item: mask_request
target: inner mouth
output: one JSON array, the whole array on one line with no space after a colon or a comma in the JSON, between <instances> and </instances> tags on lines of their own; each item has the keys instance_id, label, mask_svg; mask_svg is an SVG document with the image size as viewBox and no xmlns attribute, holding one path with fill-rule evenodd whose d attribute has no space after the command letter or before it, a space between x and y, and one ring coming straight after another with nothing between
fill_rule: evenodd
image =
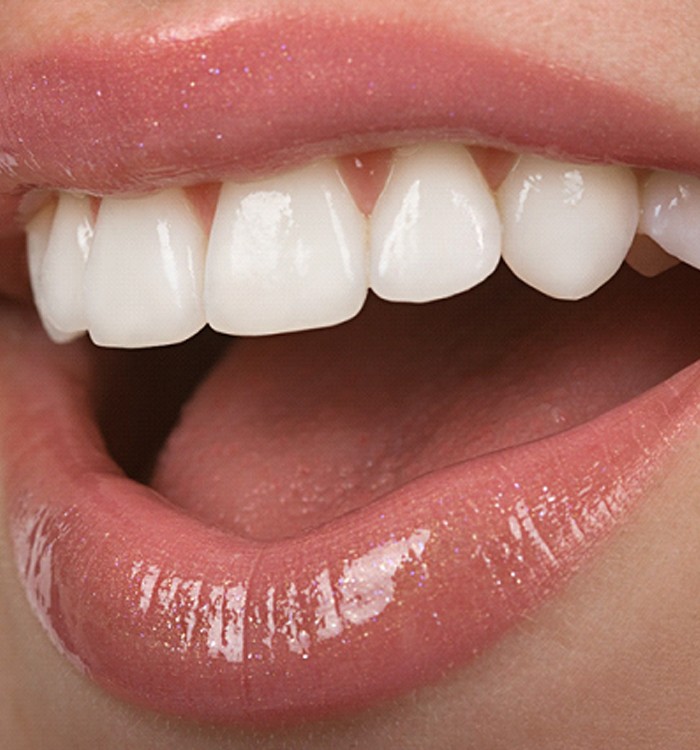
<instances>
[{"instance_id":1,"label":"inner mouth","mask_svg":"<svg viewBox=\"0 0 700 750\"><path fill-rule=\"evenodd\" d=\"M400 151L393 161L386 153L363 157L364 178L346 167L345 183L330 160L268 181L167 191L154 196L97 200L65 194L39 211L29 228L29 260L37 308L50 334L61 341L88 329L95 342L128 347L182 340L205 323L229 333L277 334L237 339L204 330L181 345L128 351L94 348L94 411L110 454L127 476L149 485L180 509L243 538L267 541L299 536L365 506L433 471L569 430L621 405L696 361L700 351L695 309L699 271L679 262L637 231L644 232L682 259L698 264L693 243L698 182L660 171L650 176L613 166L582 167L455 144L433 144ZM422 304L392 304L372 295L363 307L368 278L379 297ZM639 259L647 240L652 260ZM606 283L627 254L628 263ZM631 267L654 274L645 279Z\"/></svg>"},{"instance_id":2,"label":"inner mouth","mask_svg":"<svg viewBox=\"0 0 700 750\"><path fill-rule=\"evenodd\" d=\"M203 521L251 539L270 540L298 536L377 500L397 487L437 469L564 431L591 419L647 390L698 359L700 344L696 310L698 271L682 264L650 280L625 267L592 297L573 303L553 300L524 285L503 266L481 286L457 297L422 305L395 305L372 297L357 318L334 328L259 338L232 339L206 330L182 345L148 350L122 351L95 348L95 409L109 452L127 475L154 487L170 501Z\"/></svg>"}]
</instances>

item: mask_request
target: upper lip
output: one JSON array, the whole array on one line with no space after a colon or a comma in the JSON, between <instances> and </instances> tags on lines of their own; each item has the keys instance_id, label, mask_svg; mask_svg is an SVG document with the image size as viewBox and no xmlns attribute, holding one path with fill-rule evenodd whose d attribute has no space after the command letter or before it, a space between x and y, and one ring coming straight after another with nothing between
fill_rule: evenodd
<instances>
[{"instance_id":1,"label":"upper lip","mask_svg":"<svg viewBox=\"0 0 700 750\"><path fill-rule=\"evenodd\" d=\"M381 23L363 18L305 16L303 12L283 19L265 16L219 22L204 35L146 35L61 45L30 57L8 56L0 60L0 193L15 193L34 187L79 190L94 194L151 190L168 184L257 175L323 155L363 151L431 138L457 139L585 161L612 161L700 174L700 136L691 119L667 106L593 76L583 76L563 64L504 49L477 37L408 22Z\"/></svg>"},{"instance_id":2,"label":"upper lip","mask_svg":"<svg viewBox=\"0 0 700 750\"><path fill-rule=\"evenodd\" d=\"M322 155L363 150L438 137L461 139L585 160L614 161L700 173L700 137L680 115L601 81L580 77L570 70L501 50L475 38L453 37L443 31L355 20L306 18L300 17L283 20L262 18L228 23L203 37L119 39L96 55L96 48L87 44L35 58L0 61L6 84L0 91L0 191L13 192L39 187L80 190L96 194L148 190L172 183L190 183L233 176L245 177ZM146 500L102 469L92 467L76 480L60 453L66 446L47 437L42 442L43 470L14 445L5 450L11 458L15 449L24 457L10 462L14 493L10 499L16 532L25 545L18 553L31 599L50 629L52 617L55 636L70 653L70 638L84 638L93 649L84 662L119 692L158 696L151 702L158 708L191 712L198 718L230 719L287 715L290 710L330 710L345 701L354 706L364 701L346 664L330 653L324 667L337 670L340 687L325 706L317 694L290 687L296 670L308 676L303 688L322 693L325 688L294 654L280 647L280 663L292 665L279 686L274 672L250 667L258 682L240 682L249 704L237 709L230 706L228 696L206 682L231 680L226 664L199 671L193 667L188 678L192 689L209 689L212 706L189 705L190 695L170 679L171 669L183 666L179 653L164 652L157 638L171 621L148 602L137 608L111 594L110 581L147 590L147 562L162 561L162 585L170 585L182 568L194 570L186 583L199 581L214 590L212 569L222 576L219 553L203 529L198 529L191 548L201 539L204 564L193 555L179 567L172 563L168 539L157 545L168 526L183 526L180 539L193 532L188 523L158 505L151 518L127 518L131 506L142 508ZM450 555L462 554L472 568L481 570L483 559L458 523L450 527L471 487L469 470L459 466L446 506L444 528L418 492L401 500L418 514L404 521L406 532L390 550L398 567L412 565L419 569L428 534L445 548L435 553L434 578L426 581L426 591L448 600L449 574L440 584L443 562L449 566ZM323 565L327 546L337 558L335 567L364 559L352 544L381 547L401 527L375 509L369 514L371 535L359 522L336 547L337 535L324 545L317 539L295 545L305 554L310 547L318 558L298 556L298 580L330 572ZM578 553L566 549L568 563L547 578L551 561L526 522L532 524L526 504L522 515L512 516L517 531L540 557L525 570L533 578L541 576L545 582L532 597L536 602L554 582L568 576L589 543L575 548L576 530L560 537ZM459 612L448 622L441 663L435 665L428 649L421 662L394 658L395 673L386 678L388 694L416 675L435 674L454 657L451 649L471 644ZM97 616L80 623L62 619L70 609L71 593L82 592L84 560L73 551L92 536L102 590L93 592ZM129 558L128 539L139 536L145 555L127 570L110 565L106 526L117 525L119 554ZM593 470L585 467L572 477L561 477L563 498L567 490L582 491L578 511L590 513L606 503L580 489ZM548 445L527 449L514 464L529 476L525 484L535 485L541 474L530 463L549 467ZM57 602L43 600L44 563L51 568L51 553L69 572L54 581ZM368 640L348 641L363 657L364 690L381 649ZM499 488L498 456L481 465L485 497ZM125 503L113 513L94 498L94 478ZM564 449L572 464L579 443L599 443L592 429L574 434ZM650 412L665 411L674 386L668 386L642 403ZM636 466L638 445L631 438L630 459L620 460L622 479L644 473ZM147 664L122 663L119 652L110 650L120 638L126 650L148 654ZM4 437L23 445L32 420L16 419ZM204 642L183 645L192 664L209 666ZM283 640L283 630L265 632L266 623L257 619L255 645L263 654L267 636ZM11 399L13 388L21 392L30 378L8 376L10 399L19 413L29 399ZM317 591L301 592L309 599L300 615L312 619L323 603ZM54 403L35 411L36 434L50 434L42 415L53 415ZM697 386L695 369L679 379L695 403ZM135 638L143 608L153 627L150 637ZM440 607L431 612L426 609L417 620L427 634L438 628L431 619ZM84 505L95 510L95 516L70 518L81 492ZM59 488L44 506L42 491L46 473ZM458 578L464 588L459 603L469 600L470 588L480 589L468 576ZM398 610L387 616L395 634L407 620ZM115 610L122 614L121 629L101 628ZM698 417L684 402L678 406L684 426ZM507 489L512 508L519 512L521 486ZM484 623L491 614L491 588L484 586ZM251 607L266 604L260 577L260 591L250 593ZM281 565L269 565L261 570L276 584ZM604 424L613 436L623 431L612 415ZM511 529L499 517L500 535L495 541L508 539ZM213 627L215 605L223 608L223 592L207 611ZM409 645L422 643L415 631L404 634ZM9 349L31 339L30 334L7 343ZM229 553L228 541L219 539L222 556ZM214 650L232 646L234 640L215 643ZM602 520L590 537L596 540L604 527ZM164 675L169 679L164 697L159 694ZM41 525L61 516L54 530ZM50 400L51 386L36 397ZM503 622L526 605L517 603ZM432 504L442 506L442 498L435 492ZM255 704L256 689L267 699ZM533 498L542 490L525 486ZM50 367L42 371L52 387ZM590 447L588 459L595 464L596 454ZM224 633L223 610L217 626ZM451 544L464 542L461 553ZM492 529L483 521L487 538ZM343 40L333 47L328 40ZM482 645L477 632L473 642ZM490 512L497 517L498 504ZM432 559L432 546L425 557Z\"/></svg>"}]
</instances>

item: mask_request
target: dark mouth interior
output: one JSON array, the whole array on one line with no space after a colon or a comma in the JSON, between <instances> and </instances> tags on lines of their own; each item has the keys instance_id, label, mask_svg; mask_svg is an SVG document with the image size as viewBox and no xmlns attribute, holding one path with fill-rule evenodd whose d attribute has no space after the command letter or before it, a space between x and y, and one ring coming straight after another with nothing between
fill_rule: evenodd
<instances>
[{"instance_id":1,"label":"dark mouth interior","mask_svg":"<svg viewBox=\"0 0 700 750\"><path fill-rule=\"evenodd\" d=\"M96 370L97 393L96 408L97 418L111 456L129 477L144 483L149 483L157 456L178 419L183 406L196 388L226 349L236 345L235 340L206 328L190 340L177 345L143 349L125 350L94 347Z\"/></svg>"},{"instance_id":2,"label":"dark mouth interior","mask_svg":"<svg viewBox=\"0 0 700 750\"><path fill-rule=\"evenodd\" d=\"M551 300L521 283L504 267L478 288L452 299L423 305L393 305L371 297L357 319L332 329L254 339L232 339L207 330L182 345L142 351L94 350L99 369L98 415L110 452L129 476L152 485L171 500L208 521L252 538L269 539L299 534L364 505L423 474L457 462L554 434L588 421L656 385L700 357L700 331L697 322L699 271L681 265L651 280L625 267L591 298L574 303Z\"/></svg>"}]
</instances>

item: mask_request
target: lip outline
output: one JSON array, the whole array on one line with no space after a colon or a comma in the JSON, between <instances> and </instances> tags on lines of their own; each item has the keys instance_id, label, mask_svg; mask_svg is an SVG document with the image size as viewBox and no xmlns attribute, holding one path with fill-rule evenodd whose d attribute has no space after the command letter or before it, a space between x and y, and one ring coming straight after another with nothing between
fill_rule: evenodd
<instances>
[{"instance_id":1,"label":"lip outline","mask_svg":"<svg viewBox=\"0 0 700 750\"><path fill-rule=\"evenodd\" d=\"M309 18L293 14L285 17L232 19L201 36L145 35L87 42L44 50L40 56L0 61L5 85L0 91L0 193L16 195L31 188L66 189L98 195L135 192L230 178L251 179L324 156L375 150L430 140L454 140L584 162L614 163L700 174L700 138L683 115L594 76L584 76L560 63L502 49L478 37L408 21L393 23L328 14ZM89 150L99 148L105 169L100 173ZM222 102L227 116L220 118Z\"/></svg>"},{"instance_id":2,"label":"lip outline","mask_svg":"<svg viewBox=\"0 0 700 750\"><path fill-rule=\"evenodd\" d=\"M18 562L21 570L23 567L22 563L26 563L27 560L21 560L21 554L22 544L17 542L17 538L22 536L22 522L23 518L22 513L22 504L25 498L21 497L22 493L18 493L11 499L10 503L12 508L11 513L11 523L14 528L15 540L20 558ZM273 722L282 721L286 721L290 715L285 711L277 711L273 710L268 712L263 711L258 714L247 716L238 716L236 721L241 720L244 724L249 722L254 725L260 722L265 723L269 721ZM217 715L206 714L208 713L200 711L189 712L195 718L200 720L229 723L230 719L230 714L223 718L221 714ZM691 380L693 384L693 393L697 393L698 371L698 362L694 365L690 367L694 368L692 378L687 375L691 368L690 368L672 380L673 383L687 379ZM402 139L404 137L411 142L414 142L416 135L411 133L407 135L405 131L401 135ZM694 398L689 406L691 411L697 411L698 398ZM40 614L40 602L35 597L33 604ZM167 707L163 709L163 706L154 705L151 702L150 707L154 707L158 710L169 710ZM348 706L353 710L362 704L349 703ZM29 586L30 600L32 593L32 582L29 580ZM327 705L318 716L322 716L324 711L328 710L333 711ZM478 136L483 139L481 142L493 142L482 136ZM313 712L309 712L309 716L315 719L316 715ZM397 138L396 134L392 133L390 138ZM425 131L421 131L421 137L425 137ZM668 384L671 380L661 386L668 387ZM571 568L569 572L573 573L576 568ZM429 137L434 137L434 133L430 132ZM528 148L528 150L537 150L537 148ZM133 699L133 696L129 695L125 696ZM600 535L604 536L609 532L609 528L605 534ZM40 482L40 484L49 483L47 482ZM502 145L500 141L498 141L498 145ZM331 148L337 148L334 144ZM51 633L51 628L49 627L49 633ZM609 413L603 416L608 417ZM43 481L48 478L43 477ZM326 148L325 144L322 148ZM636 399L634 403L638 403ZM33 593L36 594L36 589ZM581 561L584 560L582 556ZM689 425L685 425L687 428ZM47 558L41 558L45 560ZM557 155L562 155L558 153Z\"/></svg>"},{"instance_id":3,"label":"lip outline","mask_svg":"<svg viewBox=\"0 0 700 750\"><path fill-rule=\"evenodd\" d=\"M516 622L562 586L633 509L657 477L665 461L700 424L700 361L630 402L567 432L440 470L400 488L374 504L297 539L271 543L241 542L176 510L152 490L123 477L107 457L87 410L88 390L80 361L89 348L79 343L60 349L47 342L39 326L23 316L5 331L1 400L5 416L2 433L10 527L18 570L31 606L58 650L99 685L123 699L149 709L205 723L266 728L347 714L437 679L491 645ZM474 620L465 624L464 611L474 613ZM200 584L194 605L192 584ZM333 596L323 599L327 583ZM465 501L472 515L464 520ZM484 504L471 502L478 493Z\"/></svg>"}]
</instances>

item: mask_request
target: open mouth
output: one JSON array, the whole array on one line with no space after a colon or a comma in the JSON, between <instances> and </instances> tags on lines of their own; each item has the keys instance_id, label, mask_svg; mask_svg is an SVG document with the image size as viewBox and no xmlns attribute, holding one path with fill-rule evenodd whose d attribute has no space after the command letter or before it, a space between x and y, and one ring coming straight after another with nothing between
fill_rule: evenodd
<instances>
[{"instance_id":1,"label":"open mouth","mask_svg":"<svg viewBox=\"0 0 700 750\"><path fill-rule=\"evenodd\" d=\"M16 159L9 170L28 184L62 191L34 212L29 228L30 261L38 310L52 338L67 341L87 331L100 344L137 350L98 349L84 339L56 346L24 307L7 303L0 332L5 471L17 561L31 604L57 647L81 669L117 695L159 711L225 724L287 721L352 711L439 677L483 650L566 580L644 495L673 451L697 431L699 395L697 180L660 168L693 170L693 154L676 139L657 156L659 131L638 126L633 144L611 128L589 154L565 141L568 124L591 103L577 98L526 138L516 108L497 125L490 121L478 141L637 166L588 165L455 143L459 132L485 127L472 111L454 113L454 102L442 92L427 124L415 114L403 132L384 123L344 141L295 108L290 120L292 148L280 147L278 130L244 140L239 161L208 162L211 143L201 135L174 157L168 136L150 146L137 138L119 179L121 189L162 188L144 195L110 196L102 168L79 161L70 180L57 166L74 133L52 150L34 130L34 162ZM62 57L61 96L78 101L88 87L76 62ZM336 109L296 82L290 92L339 128ZM336 162L309 157L354 152L345 146L402 147ZM302 25L307 53L321 56L325 37ZM496 65L489 81L516 90L528 75L512 80ZM209 41L206 75L221 76L216 41ZM564 79L537 81L543 101ZM260 127L264 96L248 125ZM386 37L354 56L386 48ZM237 339L200 330L206 322ZM454 142L434 142L437 130Z\"/></svg>"}]
</instances>

